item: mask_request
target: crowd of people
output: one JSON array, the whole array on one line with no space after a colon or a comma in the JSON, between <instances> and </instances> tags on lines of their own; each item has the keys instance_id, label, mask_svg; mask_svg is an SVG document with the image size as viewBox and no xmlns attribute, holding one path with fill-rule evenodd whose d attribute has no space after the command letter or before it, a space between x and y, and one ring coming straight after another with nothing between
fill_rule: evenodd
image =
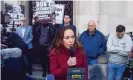
<instances>
[{"instance_id":1,"label":"crowd of people","mask_svg":"<svg viewBox=\"0 0 133 80\"><path fill-rule=\"evenodd\" d=\"M126 68L126 65L129 59L133 57L133 51L132 46L133 48L133 43L131 37L125 33L126 28L124 25L120 25L116 26L116 32L109 35L107 40L105 37L102 32L96 29L96 24L94 20L90 20L88 23L88 27L78 38L76 34L77 32L76 25L75 27L72 23L71 25L71 19L69 15L64 15L64 23L56 27L51 23L40 23L36 22L37 16L34 20L34 25L30 26L26 24L26 18L22 17L21 19L20 17L20 26L16 28L15 32L11 33L13 37L13 35L17 35L17 41L10 39L7 40L10 41L13 46L9 46L7 47L12 48L16 47L22 50L22 54L20 58L21 58L22 64L24 64L24 68L25 72L23 72L24 74L29 73L27 74L32 75L32 65L36 59L36 58L39 59L43 69L43 73L42 76L46 78L47 73L54 75L55 79L56 80L66 80L67 73L67 69L73 66L78 67L85 68L86 76L85 80L105 80L107 79L102 78L94 79L91 76L91 70L93 66L99 64L98 61L98 57L105 53L106 50L109 54L108 69L108 73L107 80L117 80L121 80L124 72ZM71 55L69 51L69 50L72 46L74 48L74 52L73 57ZM11 79L4 79L7 80L17 80L17 79L13 79L9 78ZM3 43L0 45L8 45ZM3 50L6 48L2 48ZM19 80L23 79L21 78L22 79L18 79ZM20 64L15 64L18 65Z\"/></svg>"}]
</instances>

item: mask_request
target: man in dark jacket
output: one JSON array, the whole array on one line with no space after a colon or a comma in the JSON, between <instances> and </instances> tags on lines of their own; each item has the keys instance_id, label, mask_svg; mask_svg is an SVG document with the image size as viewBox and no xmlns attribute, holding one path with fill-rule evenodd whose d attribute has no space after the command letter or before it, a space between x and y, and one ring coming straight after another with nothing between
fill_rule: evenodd
<instances>
[{"instance_id":1,"label":"man in dark jacket","mask_svg":"<svg viewBox=\"0 0 133 80\"><path fill-rule=\"evenodd\" d=\"M69 22L71 21L70 15L65 15L64 18L64 23L59 26L57 31L60 32L63 27L68 26L72 27L76 35L76 26L75 26Z\"/></svg>"},{"instance_id":2,"label":"man in dark jacket","mask_svg":"<svg viewBox=\"0 0 133 80\"><path fill-rule=\"evenodd\" d=\"M96 65L98 62L97 60L99 56L105 52L106 50L106 41L104 36L100 31L96 30L96 25L95 21L91 20L90 22L89 20L88 26L88 30L84 31L81 35L79 39L79 40L82 44L85 50L86 55L87 59L86 57L87 60L88 68L89 71L87 72L91 72L89 77L91 78L89 79L93 79L94 76L98 78L100 76L96 74L94 69L93 67L95 67L92 65ZM94 71L95 72L93 72L92 71ZM101 77L103 77L102 75Z\"/></svg>"},{"instance_id":3,"label":"man in dark jacket","mask_svg":"<svg viewBox=\"0 0 133 80\"><path fill-rule=\"evenodd\" d=\"M54 24L48 23L43 23L45 24L40 24L36 29L36 33L38 34L39 38L38 43L39 41L40 51L39 49L40 53L39 51L40 55L41 62L43 69L43 75L41 76L45 77L46 75L46 73L48 69L48 73L51 73L49 72L49 56L48 58L49 53L49 49L52 42L54 38L55 33L55 29L53 25ZM47 70L46 67L47 68L48 68Z\"/></svg>"},{"instance_id":4,"label":"man in dark jacket","mask_svg":"<svg viewBox=\"0 0 133 80\"><path fill-rule=\"evenodd\" d=\"M84 31L81 35L79 39L79 40L82 44L85 50L87 57L87 61L88 65L98 64L97 63L97 58L106 51L106 41L104 36L100 31L96 30L96 25L94 21L92 19L90 22L89 20L88 26L88 30Z\"/></svg>"}]
</instances>

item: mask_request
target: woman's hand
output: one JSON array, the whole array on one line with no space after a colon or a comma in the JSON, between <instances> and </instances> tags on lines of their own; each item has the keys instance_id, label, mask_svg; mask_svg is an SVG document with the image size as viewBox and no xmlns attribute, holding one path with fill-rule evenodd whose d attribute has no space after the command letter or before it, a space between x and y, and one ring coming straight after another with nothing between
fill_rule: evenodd
<instances>
[{"instance_id":1,"label":"woman's hand","mask_svg":"<svg viewBox=\"0 0 133 80\"><path fill-rule=\"evenodd\" d=\"M68 65L71 66L75 66L76 64L76 57L70 57L67 62Z\"/></svg>"}]
</instances>

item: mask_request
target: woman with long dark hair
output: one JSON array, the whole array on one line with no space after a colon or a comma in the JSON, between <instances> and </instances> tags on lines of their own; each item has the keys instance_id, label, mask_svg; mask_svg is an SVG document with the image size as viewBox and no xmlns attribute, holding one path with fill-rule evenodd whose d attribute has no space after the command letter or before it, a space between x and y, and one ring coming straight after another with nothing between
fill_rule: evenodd
<instances>
[{"instance_id":1,"label":"woman with long dark hair","mask_svg":"<svg viewBox=\"0 0 133 80\"><path fill-rule=\"evenodd\" d=\"M86 56L84 52L84 50L82 46L79 42L74 33L73 29L69 26L65 27L64 27L56 38L53 42L50 50L50 70L51 74L53 74L55 78L55 80L66 80L67 73L67 69L72 66L75 66L77 68L85 68L86 74L86 80L88 80L88 73L86 60ZM75 56L71 57L71 54L69 50L72 47L74 47L74 55Z\"/></svg>"}]
</instances>

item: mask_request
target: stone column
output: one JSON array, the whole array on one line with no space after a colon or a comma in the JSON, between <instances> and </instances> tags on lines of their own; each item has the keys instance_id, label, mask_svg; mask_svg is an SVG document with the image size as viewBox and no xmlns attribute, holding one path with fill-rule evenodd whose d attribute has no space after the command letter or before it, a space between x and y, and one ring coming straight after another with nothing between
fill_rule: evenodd
<instances>
[{"instance_id":1,"label":"stone column","mask_svg":"<svg viewBox=\"0 0 133 80\"><path fill-rule=\"evenodd\" d=\"M126 28L126 32L128 32L133 31L133 13L132 9L133 7L133 2L127 1L103 1L105 2L101 1L100 4L100 15L99 30L105 34L103 35L107 35L111 33L115 33L116 29L116 27L120 24L125 26Z\"/></svg>"},{"instance_id":2,"label":"stone column","mask_svg":"<svg viewBox=\"0 0 133 80\"><path fill-rule=\"evenodd\" d=\"M87 29L88 25L87 27L88 24L88 21L91 20L96 20L94 21L99 22L99 1L74 1L73 8L74 15L73 22L78 28L78 30L79 34L80 34Z\"/></svg>"},{"instance_id":3,"label":"stone column","mask_svg":"<svg viewBox=\"0 0 133 80\"><path fill-rule=\"evenodd\" d=\"M126 11L127 9L126 14L127 16L129 21L128 22L127 26L126 24L127 29L126 27L126 32L133 32L133 1L129 1L125 4L127 4L127 8Z\"/></svg>"},{"instance_id":4,"label":"stone column","mask_svg":"<svg viewBox=\"0 0 133 80\"><path fill-rule=\"evenodd\" d=\"M100 12L99 19L99 26L98 24L99 28L98 26L99 31L101 31L104 35L108 35L108 23L109 19L108 10L108 1L101 1L99 7L100 9L99 14Z\"/></svg>"}]
</instances>

